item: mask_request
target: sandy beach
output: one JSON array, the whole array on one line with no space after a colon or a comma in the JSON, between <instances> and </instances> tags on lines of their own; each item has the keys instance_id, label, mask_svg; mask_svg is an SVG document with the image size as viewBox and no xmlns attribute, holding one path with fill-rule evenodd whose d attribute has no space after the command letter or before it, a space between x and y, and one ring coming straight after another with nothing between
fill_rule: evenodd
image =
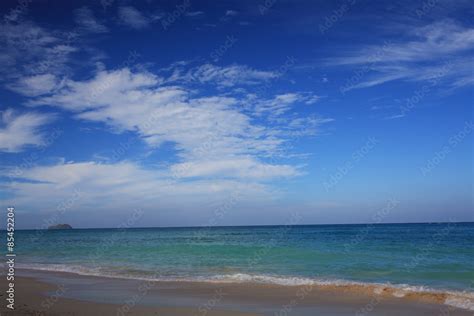
<instances>
[{"instance_id":1,"label":"sandy beach","mask_svg":"<svg viewBox=\"0 0 474 316\"><path fill-rule=\"evenodd\" d=\"M5 301L0 308L1 315L174 315L222 315L226 316L235 315L374 315L472 315L472 312L444 305L434 297L417 298L411 297L398 298L384 295L373 295L354 289L341 290L336 288L325 288L305 286L281 286L243 283L239 284L194 282L162 282L94 277L67 273L21 270L15 280L15 311L7 310ZM2 298L4 298L6 284L2 280Z\"/></svg>"}]
</instances>

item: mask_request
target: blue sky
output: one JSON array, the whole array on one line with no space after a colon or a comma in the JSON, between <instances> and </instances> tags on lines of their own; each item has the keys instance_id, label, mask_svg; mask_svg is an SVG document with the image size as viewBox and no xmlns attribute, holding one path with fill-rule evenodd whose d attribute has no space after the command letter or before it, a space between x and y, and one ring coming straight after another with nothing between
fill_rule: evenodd
<instances>
[{"instance_id":1,"label":"blue sky","mask_svg":"<svg viewBox=\"0 0 474 316\"><path fill-rule=\"evenodd\" d=\"M1 63L0 110L1 202L17 208L17 227L36 228L62 221L77 227L117 227L138 210L141 215L130 226L175 226L285 224L297 213L300 224L459 221L473 221L473 54L474 48L473 5L468 1L355 1L134 1L103 0L99 1L1 1L0 59Z\"/></svg>"}]
</instances>

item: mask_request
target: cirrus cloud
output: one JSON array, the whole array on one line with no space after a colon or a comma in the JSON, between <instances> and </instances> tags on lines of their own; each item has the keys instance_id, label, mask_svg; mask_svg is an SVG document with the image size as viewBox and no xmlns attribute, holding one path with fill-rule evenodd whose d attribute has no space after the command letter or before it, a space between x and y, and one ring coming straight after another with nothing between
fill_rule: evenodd
<instances>
[{"instance_id":1,"label":"cirrus cloud","mask_svg":"<svg viewBox=\"0 0 474 316\"><path fill-rule=\"evenodd\" d=\"M7 152L19 152L30 146L40 146L44 144L44 136L41 132L41 130L45 125L49 123L54 119L53 115L42 114L33 112L19 114L12 109L7 109L1 113L0 138L0 151Z\"/></svg>"}]
</instances>

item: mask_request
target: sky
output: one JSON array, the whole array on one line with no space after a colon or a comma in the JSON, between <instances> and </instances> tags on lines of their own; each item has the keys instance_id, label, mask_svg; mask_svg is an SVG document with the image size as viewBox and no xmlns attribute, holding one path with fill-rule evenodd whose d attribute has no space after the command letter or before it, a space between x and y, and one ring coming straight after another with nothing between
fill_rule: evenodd
<instances>
[{"instance_id":1,"label":"sky","mask_svg":"<svg viewBox=\"0 0 474 316\"><path fill-rule=\"evenodd\" d=\"M2 207L15 206L17 228L44 228L51 224L68 223L77 228L358 223L474 221L473 98L474 7L471 1L428 0L424 1L294 1L272 0L242 1L138 1L112 0L90 1L21 1L3 1L0 5L0 199Z\"/></svg>"}]
</instances>

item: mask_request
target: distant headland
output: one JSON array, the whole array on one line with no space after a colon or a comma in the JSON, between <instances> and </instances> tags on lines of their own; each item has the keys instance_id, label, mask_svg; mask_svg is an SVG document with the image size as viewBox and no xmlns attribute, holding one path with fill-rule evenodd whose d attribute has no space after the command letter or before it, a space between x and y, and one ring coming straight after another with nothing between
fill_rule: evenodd
<instances>
[{"instance_id":1,"label":"distant headland","mask_svg":"<svg viewBox=\"0 0 474 316\"><path fill-rule=\"evenodd\" d=\"M68 224L56 224L58 225L53 225L48 227L48 230L57 230L68 229L72 229L72 226Z\"/></svg>"}]
</instances>

